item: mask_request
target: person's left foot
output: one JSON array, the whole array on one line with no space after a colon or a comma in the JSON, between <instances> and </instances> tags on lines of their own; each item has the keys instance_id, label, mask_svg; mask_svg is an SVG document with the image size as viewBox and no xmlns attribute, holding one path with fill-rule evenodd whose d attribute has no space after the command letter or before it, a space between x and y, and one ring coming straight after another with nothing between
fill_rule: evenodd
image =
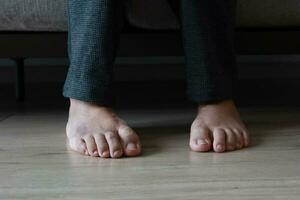
<instances>
[{"instance_id":1,"label":"person's left foot","mask_svg":"<svg viewBox=\"0 0 300 200\"><path fill-rule=\"evenodd\" d=\"M249 135L244 124L243 123L235 106L233 101L229 100L227 101L223 101L217 104L199 105L198 109L198 113L196 118L192 124L191 128L190 137L190 147L193 151L202 152L206 152L212 150L212 148L215 152L219 152L231 151L243 148L249 146Z\"/></svg>"}]
</instances>

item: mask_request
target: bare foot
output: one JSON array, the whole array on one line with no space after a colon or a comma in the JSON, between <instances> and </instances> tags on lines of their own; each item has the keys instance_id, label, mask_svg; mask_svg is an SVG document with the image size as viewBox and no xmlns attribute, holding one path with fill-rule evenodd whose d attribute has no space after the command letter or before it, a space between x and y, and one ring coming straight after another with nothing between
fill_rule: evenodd
<instances>
[{"instance_id":1,"label":"bare foot","mask_svg":"<svg viewBox=\"0 0 300 200\"><path fill-rule=\"evenodd\" d=\"M190 146L193 151L202 152L209 151L213 149L216 152L232 151L234 150L241 149L249 145L249 135L244 124L243 123L233 101L229 100L227 101L223 101L217 104L199 105L198 109L198 113L196 118L192 124L191 128L190 139Z\"/></svg>"},{"instance_id":2,"label":"bare foot","mask_svg":"<svg viewBox=\"0 0 300 200\"><path fill-rule=\"evenodd\" d=\"M141 152L141 147L138 135L121 119L113 112L111 108L98 106L98 105L73 99L70 99L69 117L66 129L69 147L73 150L82 154L92 156L106 158L119 158L123 156L138 156Z\"/></svg>"}]
</instances>

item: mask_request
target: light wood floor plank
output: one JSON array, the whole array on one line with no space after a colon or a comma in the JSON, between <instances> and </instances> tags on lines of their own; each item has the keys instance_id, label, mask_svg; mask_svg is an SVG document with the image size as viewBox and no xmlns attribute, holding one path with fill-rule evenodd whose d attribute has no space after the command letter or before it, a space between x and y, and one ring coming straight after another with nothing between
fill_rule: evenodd
<instances>
[{"instance_id":1,"label":"light wood floor plank","mask_svg":"<svg viewBox=\"0 0 300 200\"><path fill-rule=\"evenodd\" d=\"M165 117L173 113L165 113L153 112L147 116L141 112L131 113L123 112L124 117L133 124L137 131L141 136L144 151L142 157L120 159L114 160L85 157L69 151L65 146L65 124L67 117L66 113L19 113L0 122L0 199L29 199L33 200L52 199L78 200L87 199L119 200L156 199L164 200L215 199L245 200L264 199L273 199L300 200L300 109L288 108L280 110L258 110L246 109L242 114L252 134L252 144L250 148L235 152L219 154L215 153L198 153L190 152L188 146L188 139L189 121L194 114L190 112L174 112L171 118Z\"/></svg>"}]
</instances>

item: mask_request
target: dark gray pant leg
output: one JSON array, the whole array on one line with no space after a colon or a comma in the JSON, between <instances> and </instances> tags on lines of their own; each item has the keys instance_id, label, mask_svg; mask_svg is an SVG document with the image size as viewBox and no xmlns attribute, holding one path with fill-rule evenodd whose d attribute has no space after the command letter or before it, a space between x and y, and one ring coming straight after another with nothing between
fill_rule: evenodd
<instances>
[{"instance_id":1,"label":"dark gray pant leg","mask_svg":"<svg viewBox=\"0 0 300 200\"><path fill-rule=\"evenodd\" d=\"M121 3L117 0L68 0L67 2L69 30L68 37L68 41L69 69L63 90L63 95L66 97L84 101L96 103L100 105L106 105L110 106L114 104L114 97L112 84L113 82L113 66L116 52L119 42Z\"/></svg>"},{"instance_id":2,"label":"dark gray pant leg","mask_svg":"<svg viewBox=\"0 0 300 200\"><path fill-rule=\"evenodd\" d=\"M235 12L236 4L235 0L169 0L170 4L177 15L181 25L182 35L182 40L185 53L186 67L187 91L188 98L193 101L199 103L206 103L228 99L232 99L234 95L234 89L237 78L235 50L234 49L234 38Z\"/></svg>"}]
</instances>

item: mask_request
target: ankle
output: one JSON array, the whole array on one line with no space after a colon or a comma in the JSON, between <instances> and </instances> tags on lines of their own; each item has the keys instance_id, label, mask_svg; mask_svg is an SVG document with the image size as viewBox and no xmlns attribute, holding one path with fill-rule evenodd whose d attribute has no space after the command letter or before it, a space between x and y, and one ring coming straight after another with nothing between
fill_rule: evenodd
<instances>
[{"instance_id":1,"label":"ankle","mask_svg":"<svg viewBox=\"0 0 300 200\"><path fill-rule=\"evenodd\" d=\"M227 100L224 100L211 103L203 104L198 104L198 111L205 110L218 107L229 108L234 108L236 107L234 101L231 99Z\"/></svg>"},{"instance_id":2,"label":"ankle","mask_svg":"<svg viewBox=\"0 0 300 200\"><path fill-rule=\"evenodd\" d=\"M89 107L100 108L104 108L108 109L111 107L96 104L95 102L82 101L82 100L75 99L69 98L70 102L70 106L79 107Z\"/></svg>"}]
</instances>

